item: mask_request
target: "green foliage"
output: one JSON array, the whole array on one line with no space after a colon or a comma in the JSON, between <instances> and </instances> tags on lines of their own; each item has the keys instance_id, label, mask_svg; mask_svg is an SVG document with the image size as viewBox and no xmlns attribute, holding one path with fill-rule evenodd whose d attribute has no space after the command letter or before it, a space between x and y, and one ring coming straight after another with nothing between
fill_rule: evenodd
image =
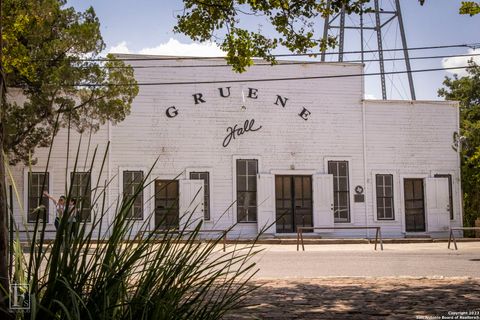
<instances>
[{"instance_id":1,"label":"green foliage","mask_svg":"<svg viewBox=\"0 0 480 320\"><path fill-rule=\"evenodd\" d=\"M327 1L309 0L191 0L184 0L184 11L177 17L178 21L173 31L185 34L195 41L215 41L227 54L227 60L236 72L242 72L253 63L252 57L259 57L275 63L272 51L281 45L296 53L307 53L312 50L322 50L336 45L336 40L333 36L326 39L318 38L315 31L318 27L320 18L340 11L343 6L347 13L359 13L365 10L362 6L371 0L332 0L328 6ZM249 30L241 27L241 19L253 15L274 27L277 33L276 37L268 38L259 30ZM225 35L221 38L217 37L216 33Z\"/></svg>"},{"instance_id":2,"label":"green foliage","mask_svg":"<svg viewBox=\"0 0 480 320\"><path fill-rule=\"evenodd\" d=\"M462 1L462 4L459 10L459 13L462 14L467 14L471 16L472 16L476 15L480 13L480 3L472 1Z\"/></svg>"},{"instance_id":3,"label":"green foliage","mask_svg":"<svg viewBox=\"0 0 480 320\"><path fill-rule=\"evenodd\" d=\"M193 213L200 208L194 208L184 214L187 221L180 229L162 230L148 227L154 216L154 211L142 221L128 219L137 195L149 186L149 172L132 196L125 196L112 206L106 202L108 185L92 185L92 222L69 222L68 207L62 216L54 241L50 243L44 240L46 222L37 220L29 244L27 255L16 242L13 282L30 284L31 312L17 314L17 319L156 319L220 319L229 311L237 307L249 292L256 288L247 283L255 273L255 264L249 260L257 253L256 244L228 247L224 253L218 244L226 234L221 234L210 240L199 241L201 222L192 220ZM101 166L105 166L106 153ZM70 191L65 202L69 203ZM92 161L89 173L94 166Z\"/></svg>"},{"instance_id":4,"label":"green foliage","mask_svg":"<svg viewBox=\"0 0 480 320\"><path fill-rule=\"evenodd\" d=\"M466 137L466 141L462 146L462 165L461 169L463 194L464 200L464 222L466 226L474 226L474 222L476 218L480 217L480 66L470 61L467 76L459 78L456 74L453 78L446 77L443 83L445 87L438 91L439 95L449 100L455 100L460 102L460 134Z\"/></svg>"},{"instance_id":5,"label":"green foliage","mask_svg":"<svg viewBox=\"0 0 480 320\"><path fill-rule=\"evenodd\" d=\"M2 9L3 37L4 44L2 61L7 85L10 95L2 116L5 122L6 134L3 146L12 164L22 160L27 163L29 153L33 153L36 147L44 147L48 145L48 139L55 130L53 125L58 115L61 127L71 123L81 132L89 128L96 130L109 119L115 123L121 121L128 115L132 101L138 92L132 69L111 55L103 62L94 61L105 48L100 32L100 24L92 7L83 12L77 12L72 8L66 8L66 0L4 0ZM83 84L96 84L92 86L79 86Z\"/></svg>"}]
</instances>

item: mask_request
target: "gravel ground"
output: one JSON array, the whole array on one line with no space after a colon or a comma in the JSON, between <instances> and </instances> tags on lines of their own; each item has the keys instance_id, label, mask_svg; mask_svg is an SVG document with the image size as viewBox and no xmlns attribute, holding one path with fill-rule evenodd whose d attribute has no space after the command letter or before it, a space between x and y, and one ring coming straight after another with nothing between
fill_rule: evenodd
<instances>
[{"instance_id":1,"label":"gravel ground","mask_svg":"<svg viewBox=\"0 0 480 320\"><path fill-rule=\"evenodd\" d=\"M229 320L238 319L415 319L467 319L480 320L480 278L469 278L465 277L445 278L441 277L429 278L400 277L394 278L374 278L361 277L357 278L333 278L256 280L252 283L262 286L247 297L240 309L225 317Z\"/></svg>"}]
</instances>

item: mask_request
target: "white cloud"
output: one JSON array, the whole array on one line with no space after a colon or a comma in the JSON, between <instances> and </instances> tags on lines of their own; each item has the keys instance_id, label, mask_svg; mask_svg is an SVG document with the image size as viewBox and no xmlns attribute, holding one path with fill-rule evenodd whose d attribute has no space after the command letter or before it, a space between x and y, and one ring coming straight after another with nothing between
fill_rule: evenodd
<instances>
[{"instance_id":1,"label":"white cloud","mask_svg":"<svg viewBox=\"0 0 480 320\"><path fill-rule=\"evenodd\" d=\"M460 56L462 57L443 58L442 61L442 67L447 68L467 66L469 60L474 59L472 60L478 64L480 64L480 56ZM458 74L460 76L466 76L467 74L466 70L464 69L453 69L451 70L445 70L448 72L453 74L454 73ZM466 54L480 54L480 49L470 49L468 53Z\"/></svg>"},{"instance_id":2,"label":"white cloud","mask_svg":"<svg viewBox=\"0 0 480 320\"><path fill-rule=\"evenodd\" d=\"M141 49L137 52L132 52L127 46L126 42L124 41L110 48L109 53L136 53L150 55L158 55L181 56L193 56L210 57L225 56L225 54L214 42L196 43L182 43L175 39L171 38L165 43L163 43L155 47Z\"/></svg>"},{"instance_id":3,"label":"white cloud","mask_svg":"<svg viewBox=\"0 0 480 320\"><path fill-rule=\"evenodd\" d=\"M108 52L111 53L121 53L126 54L131 53L127 46L127 45L126 41L123 41L121 42L115 46L111 47Z\"/></svg>"},{"instance_id":4,"label":"white cloud","mask_svg":"<svg viewBox=\"0 0 480 320\"><path fill-rule=\"evenodd\" d=\"M376 100L380 98L377 97L373 94L369 93L365 93L365 95L364 99L369 100Z\"/></svg>"}]
</instances>

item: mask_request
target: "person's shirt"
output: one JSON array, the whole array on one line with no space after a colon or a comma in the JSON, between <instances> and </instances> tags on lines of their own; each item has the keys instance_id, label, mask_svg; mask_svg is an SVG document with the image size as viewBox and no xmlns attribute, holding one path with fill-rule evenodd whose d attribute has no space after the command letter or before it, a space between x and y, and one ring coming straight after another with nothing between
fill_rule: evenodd
<instances>
[{"instance_id":1,"label":"person's shirt","mask_svg":"<svg viewBox=\"0 0 480 320\"><path fill-rule=\"evenodd\" d=\"M65 210L65 205L61 204L58 204L57 202L56 209L56 216L59 218L61 218Z\"/></svg>"},{"instance_id":2,"label":"person's shirt","mask_svg":"<svg viewBox=\"0 0 480 320\"><path fill-rule=\"evenodd\" d=\"M69 213L68 222L76 222L77 210L75 206L69 206Z\"/></svg>"}]
</instances>

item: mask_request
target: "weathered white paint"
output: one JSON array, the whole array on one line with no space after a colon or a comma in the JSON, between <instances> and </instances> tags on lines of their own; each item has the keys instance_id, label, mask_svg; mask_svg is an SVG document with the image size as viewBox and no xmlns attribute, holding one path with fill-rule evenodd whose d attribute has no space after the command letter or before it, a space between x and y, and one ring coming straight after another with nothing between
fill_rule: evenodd
<instances>
[{"instance_id":1,"label":"weathered white paint","mask_svg":"<svg viewBox=\"0 0 480 320\"><path fill-rule=\"evenodd\" d=\"M203 224L204 216L204 184L203 180L179 180L179 197L180 227L182 229L195 229L199 223Z\"/></svg>"},{"instance_id":2,"label":"weathered white paint","mask_svg":"<svg viewBox=\"0 0 480 320\"><path fill-rule=\"evenodd\" d=\"M258 231L267 234L271 234L275 233L275 219L276 221L275 212L275 176L271 174L257 174L257 201L258 205L257 222Z\"/></svg>"},{"instance_id":3,"label":"weathered white paint","mask_svg":"<svg viewBox=\"0 0 480 320\"><path fill-rule=\"evenodd\" d=\"M168 67L135 69L135 74L139 83L170 82L196 82L188 85L140 86L140 91L126 120L116 125L104 125L92 138L92 146L98 146L97 163L94 167L92 185L98 180L101 188L107 188L109 205L114 208L122 188L119 177L123 168L148 170L158 157L158 161L149 179L188 179L188 169L202 168L210 172L210 199L211 221L205 222L204 228L227 228L236 223L231 236L251 237L257 234L260 222L271 221L275 212L268 203L268 210L259 207L258 223L237 223L236 208L236 159L258 159L259 177L283 173L317 175L327 174L327 160L346 160L349 164L350 212L351 220L349 226L380 225L385 236L402 237L405 231L403 200L403 177L419 176L430 178L436 173L451 173L453 178L453 198L455 219L448 222L453 226L459 226L462 222L458 155L451 148L453 131L458 131L458 104L449 102L415 101L364 101L362 77L351 77L286 81L245 82L214 84L199 83L203 81L220 81L362 74L361 64L328 63L299 65L257 66L242 74L235 74L227 67L176 68L178 66L219 64L223 61L210 60L196 60L134 61L135 65L141 66L158 64ZM68 163L66 155L67 134L63 129L55 139L50 165L51 194L58 196L65 193L66 175L73 170L75 153L80 139L78 134L72 133ZM394 174L395 221L376 220L374 172ZM237 136L225 149L222 145L229 128L252 119L260 130ZM25 193L22 165L11 169L21 201L14 204L17 221L26 214L19 207ZM80 146L78 172L87 169L93 155L91 149L87 156L85 135ZM148 219L154 210L153 185L146 191L144 217ZM364 186L366 203L353 202L354 187L358 185ZM48 150L39 148L36 153L39 162L34 168L45 167ZM366 235L365 231L347 230L328 235L357 237ZM99 172L102 155L110 139L110 151L104 172ZM174 105L179 114L173 118L166 117L166 110ZM220 97L218 88L230 87L230 97ZM202 92L205 103L195 104L193 96ZM325 195L314 191L313 202L318 204ZM308 120L304 120L300 115L304 107L309 110ZM262 193L273 193L262 187L257 196L260 204ZM249 88L255 89L256 99L248 98ZM277 94L286 100L285 107L278 100ZM113 220L114 211L110 210L108 220ZM331 224L326 220L320 223Z\"/></svg>"},{"instance_id":4,"label":"weathered white paint","mask_svg":"<svg viewBox=\"0 0 480 320\"><path fill-rule=\"evenodd\" d=\"M313 219L314 227L334 227L334 205L333 182L333 174L323 174L321 175L313 175L313 192L315 196L313 203Z\"/></svg>"},{"instance_id":5,"label":"weathered white paint","mask_svg":"<svg viewBox=\"0 0 480 320\"><path fill-rule=\"evenodd\" d=\"M426 190L427 218L428 218L427 223L428 231L433 232L438 231L442 231L444 232L449 230L450 221L449 212L449 193L448 178L428 178L425 180Z\"/></svg>"}]
</instances>

